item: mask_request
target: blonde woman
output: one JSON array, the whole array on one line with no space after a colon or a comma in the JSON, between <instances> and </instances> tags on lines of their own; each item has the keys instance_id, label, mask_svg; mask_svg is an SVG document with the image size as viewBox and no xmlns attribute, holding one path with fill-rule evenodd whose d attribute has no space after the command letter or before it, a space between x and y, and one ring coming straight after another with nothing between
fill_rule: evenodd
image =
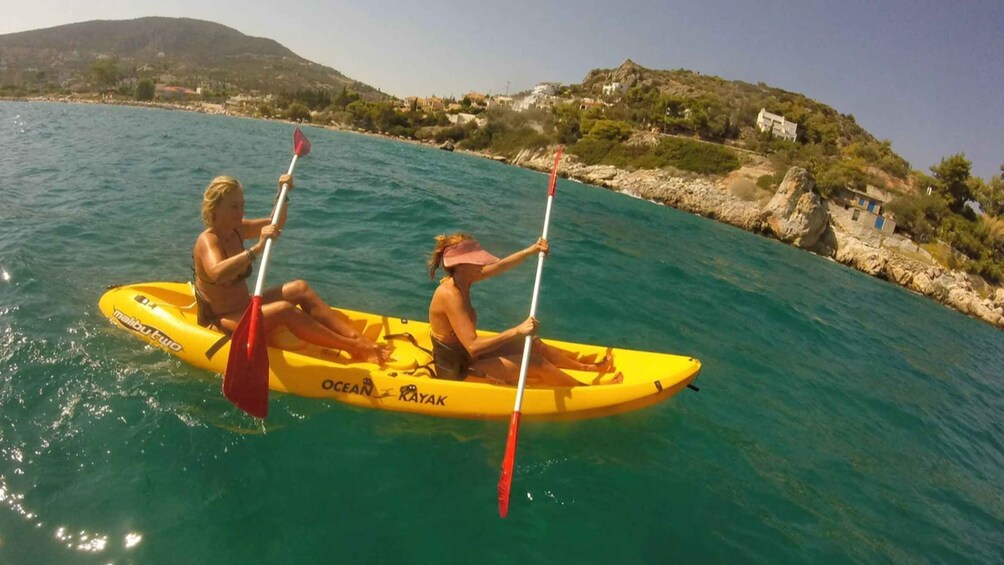
<instances>
[{"instance_id":1,"label":"blonde woman","mask_svg":"<svg viewBox=\"0 0 1004 565\"><path fill-rule=\"evenodd\" d=\"M540 322L531 317L520 324L491 337L479 336L477 332L477 313L472 304L471 289L473 284L506 272L540 252L549 253L548 241L541 239L531 246L500 259L484 250L474 238L464 233L438 236L428 263L430 279L435 280L435 272L442 266L446 273L435 292L430 305L429 316L435 366L438 379L462 380L469 376L484 377L496 383L517 384L525 336L536 334ZM596 364L581 363L534 337L527 377L527 383L548 386L575 386L583 384L562 370L612 371L611 361L607 358ZM618 383L624 379L618 372L607 384Z\"/></svg>"},{"instance_id":2,"label":"blonde woman","mask_svg":"<svg viewBox=\"0 0 1004 565\"><path fill-rule=\"evenodd\" d=\"M283 207L277 223L273 225L270 217L248 219L244 217L244 194L242 184L232 177L220 176L213 179L206 188L202 204L202 218L206 228L198 237L193 248L194 283L199 310L199 324L208 327L213 326L222 331L233 332L252 298L247 282L252 272L255 259L262 253L267 239L278 239L287 218L287 207ZM304 280L295 280L267 290L263 294L262 319L267 332L283 325L303 341L337 350L344 350L357 360L366 360L383 364L386 360L385 350L353 329L344 315L331 309ZM278 184L288 183L291 191L294 182L290 175L281 175ZM244 240L258 240L246 249Z\"/></svg>"}]
</instances>

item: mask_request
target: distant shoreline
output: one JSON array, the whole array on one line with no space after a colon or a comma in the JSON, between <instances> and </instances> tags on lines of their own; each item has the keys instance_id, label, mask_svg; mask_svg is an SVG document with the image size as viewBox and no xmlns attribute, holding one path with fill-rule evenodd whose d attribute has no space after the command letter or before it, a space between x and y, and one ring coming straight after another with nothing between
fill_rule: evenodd
<instances>
[{"instance_id":1,"label":"distant shoreline","mask_svg":"<svg viewBox=\"0 0 1004 565\"><path fill-rule=\"evenodd\" d=\"M951 274L955 280L933 290L917 288L918 283L911 277L910 281L901 280L890 273L876 272L859 259L860 255L837 260L842 264L882 279L934 300L962 313L989 323L999 329L1004 329L1004 316L994 313L1004 309L1004 289L996 289L987 300L970 288L965 290L965 273L944 269L939 270ZM227 109L224 105L199 102L181 103L159 101L155 102L61 95L57 96L15 97L0 97L0 101L19 102L49 102L73 104L100 104L182 111L269 121L297 125L289 120L249 115ZM585 167L576 163L573 172L563 165L562 176L586 184L630 194L636 194L630 187L618 186L618 182L608 182L606 172L599 179L593 178L591 169L603 167ZM654 203L701 215L720 222L734 225L754 234L758 232L728 219L716 211L678 201L662 201L658 199L646 198ZM308 122L300 125L345 132L406 143L436 149L443 149L439 144L334 125L315 125ZM456 149L455 152L474 156L540 172L548 170L548 164L534 163L532 157L511 159L479 151ZM929 269L923 277L936 278L937 274ZM867 255L872 250L864 250L862 254ZM627 172L615 169L618 174Z\"/></svg>"}]
</instances>

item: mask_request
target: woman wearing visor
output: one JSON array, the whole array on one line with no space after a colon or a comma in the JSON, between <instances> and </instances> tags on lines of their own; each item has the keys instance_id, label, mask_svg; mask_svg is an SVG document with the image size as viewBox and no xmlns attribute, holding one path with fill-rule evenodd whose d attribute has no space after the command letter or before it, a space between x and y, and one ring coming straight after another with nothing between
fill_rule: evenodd
<instances>
[{"instance_id":1,"label":"woman wearing visor","mask_svg":"<svg viewBox=\"0 0 1004 565\"><path fill-rule=\"evenodd\" d=\"M493 382L515 385L518 380L525 336L536 334L540 322L531 317L520 324L490 337L477 335L477 313L471 302L471 288L473 284L507 272L528 258L549 250L547 240L541 239L531 246L500 259L484 250L474 238L464 233L440 235L428 262L430 277L434 281L436 271L441 265L448 275L442 279L431 301L429 316L437 378L462 380L469 376L486 378ZM581 363L534 337L526 383L541 386L577 386L583 384L562 369L605 372L612 370L610 358L606 358L597 363ZM624 377L619 373L603 384L620 383Z\"/></svg>"}]
</instances>

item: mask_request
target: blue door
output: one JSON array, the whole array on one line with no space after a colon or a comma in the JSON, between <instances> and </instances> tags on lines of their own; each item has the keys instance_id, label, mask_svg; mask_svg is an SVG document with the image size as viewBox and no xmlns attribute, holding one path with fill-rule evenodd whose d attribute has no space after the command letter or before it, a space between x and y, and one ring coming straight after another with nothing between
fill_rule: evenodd
<instances>
[{"instance_id":1,"label":"blue door","mask_svg":"<svg viewBox=\"0 0 1004 565\"><path fill-rule=\"evenodd\" d=\"M884 217L879 216L876 220L875 227L875 229L881 231L884 225Z\"/></svg>"}]
</instances>

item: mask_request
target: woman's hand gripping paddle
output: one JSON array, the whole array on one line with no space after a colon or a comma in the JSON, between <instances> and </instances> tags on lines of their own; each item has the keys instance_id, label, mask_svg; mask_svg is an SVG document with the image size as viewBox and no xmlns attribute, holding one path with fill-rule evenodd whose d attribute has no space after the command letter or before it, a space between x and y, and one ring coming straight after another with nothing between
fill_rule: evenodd
<instances>
[{"instance_id":1,"label":"woman's hand gripping paddle","mask_svg":"<svg viewBox=\"0 0 1004 565\"><path fill-rule=\"evenodd\" d=\"M254 417L265 418L268 412L269 383L269 365L266 338L262 324L261 297L273 240L267 239L265 246L253 297L232 335L229 357L223 381L223 394L235 405ZM311 148L310 142L298 128L293 133L294 154L287 173L291 176L298 158L306 156ZM272 218L272 224L276 224L284 206L289 186L283 183Z\"/></svg>"},{"instance_id":2,"label":"woman's hand gripping paddle","mask_svg":"<svg viewBox=\"0 0 1004 565\"><path fill-rule=\"evenodd\" d=\"M498 486L499 515L503 518L507 517L515 458L521 407L533 336L528 335L525 339L516 397L510 423L505 454ZM547 238L552 204L555 191L558 166L563 152L563 147L559 147L551 173L542 236L543 240ZM535 317L545 254L541 251L538 255L538 262L533 291L530 310L530 316Z\"/></svg>"}]
</instances>

